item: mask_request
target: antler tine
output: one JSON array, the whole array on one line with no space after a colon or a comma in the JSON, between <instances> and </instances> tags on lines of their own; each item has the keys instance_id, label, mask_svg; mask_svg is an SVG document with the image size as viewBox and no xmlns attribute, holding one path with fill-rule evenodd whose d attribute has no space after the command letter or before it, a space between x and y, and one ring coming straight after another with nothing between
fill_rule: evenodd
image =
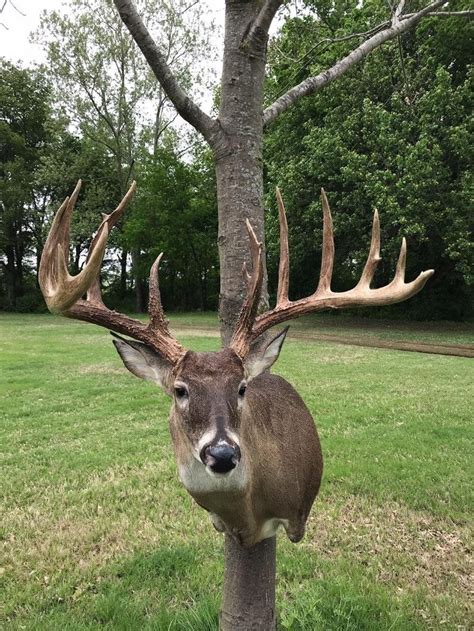
<instances>
[{"instance_id":1,"label":"antler tine","mask_svg":"<svg viewBox=\"0 0 474 631\"><path fill-rule=\"evenodd\" d=\"M276 194L278 207L280 231L280 252L279 271L277 297L277 305L285 304L288 300L289 276L289 257L288 234L288 228L285 207L279 188L276 186Z\"/></svg>"},{"instance_id":2,"label":"antler tine","mask_svg":"<svg viewBox=\"0 0 474 631\"><path fill-rule=\"evenodd\" d=\"M91 273L94 273L92 282L87 291L87 299L90 303L100 307L106 308L103 302L100 284L100 270L108 236L112 228L119 220L123 215L128 204L134 196L136 189L136 181L133 181L124 197L113 212L109 214L103 214L103 219L91 243L87 257L85 267L91 265ZM93 258L94 252L100 253L100 247L104 247L99 259ZM101 238L104 232L106 232L105 243Z\"/></svg>"},{"instance_id":3,"label":"antler tine","mask_svg":"<svg viewBox=\"0 0 474 631\"><path fill-rule=\"evenodd\" d=\"M394 281L404 283L405 278L406 262L407 246L405 237L403 237L398 261L397 262L396 272L395 274Z\"/></svg>"},{"instance_id":4,"label":"antler tine","mask_svg":"<svg viewBox=\"0 0 474 631\"><path fill-rule=\"evenodd\" d=\"M164 253L160 253L151 267L149 281L149 304L148 308L150 320L146 330L153 335L154 340L153 345L162 353L164 348L168 357L172 362L176 363L182 358L186 351L173 336L169 332L168 322L164 314L159 289L159 265Z\"/></svg>"},{"instance_id":5,"label":"antler tine","mask_svg":"<svg viewBox=\"0 0 474 631\"><path fill-rule=\"evenodd\" d=\"M321 196L323 212L323 233L322 256L319 282L315 294L321 294L330 291L332 276L335 251L333 231L333 223L330 209L327 197L323 188L321 188Z\"/></svg>"},{"instance_id":6,"label":"antler tine","mask_svg":"<svg viewBox=\"0 0 474 631\"><path fill-rule=\"evenodd\" d=\"M59 218L57 225L57 235L58 243L66 246L66 252L69 248L70 238L70 224L73 211L82 186L82 180L79 179L70 197L67 197L64 203L65 207L64 211ZM53 225L53 229L56 220L56 216Z\"/></svg>"},{"instance_id":7,"label":"antler tine","mask_svg":"<svg viewBox=\"0 0 474 631\"><path fill-rule=\"evenodd\" d=\"M378 211L376 208L374 212L371 242L368 258L357 286L360 288L364 287L369 288L378 264L381 260L380 253L380 224Z\"/></svg>"},{"instance_id":8,"label":"antler tine","mask_svg":"<svg viewBox=\"0 0 474 631\"><path fill-rule=\"evenodd\" d=\"M164 330L168 333L168 324L165 317L161 301L159 286L159 265L164 253L160 253L151 267L149 281L149 310L150 321L148 328L153 331L160 330Z\"/></svg>"},{"instance_id":9,"label":"antler tine","mask_svg":"<svg viewBox=\"0 0 474 631\"><path fill-rule=\"evenodd\" d=\"M249 342L258 307L263 277L262 243L257 240L255 233L248 219L246 219L246 226L248 234L252 261L252 272L248 281L247 292L242 308L229 345L239 356L244 357L247 353L249 349Z\"/></svg>"},{"instance_id":10,"label":"antler tine","mask_svg":"<svg viewBox=\"0 0 474 631\"><path fill-rule=\"evenodd\" d=\"M51 302L51 309L55 310L54 299L55 290L57 285L67 280L68 276L66 256L64 250L68 253L69 247L69 232L70 220L74 205L81 187L81 180L78 181L71 197L66 197L56 214L53 220L50 232L45 243L39 269L39 282L45 296L48 306Z\"/></svg>"},{"instance_id":11,"label":"antler tine","mask_svg":"<svg viewBox=\"0 0 474 631\"><path fill-rule=\"evenodd\" d=\"M405 237L403 237L395 274L393 280L384 288L375 291L387 290L396 295L403 295L405 299L414 295L420 291L424 286L429 278L433 275L434 270L429 270L421 272L418 277L409 283L405 283L405 275L407 251L407 245ZM392 301L396 302L397 300Z\"/></svg>"}]
</instances>

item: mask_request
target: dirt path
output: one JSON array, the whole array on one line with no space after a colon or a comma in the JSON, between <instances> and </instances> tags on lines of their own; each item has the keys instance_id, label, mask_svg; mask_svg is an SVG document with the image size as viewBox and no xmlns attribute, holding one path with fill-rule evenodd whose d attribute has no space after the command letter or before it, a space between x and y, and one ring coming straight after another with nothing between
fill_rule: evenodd
<instances>
[{"instance_id":1,"label":"dirt path","mask_svg":"<svg viewBox=\"0 0 474 631\"><path fill-rule=\"evenodd\" d=\"M338 344L377 348L434 354L463 357L474 358L474 344L452 344L438 343L416 342L397 340L387 340L370 336L346 336L322 333L312 333L292 330L291 335L292 339L314 341L329 342ZM181 325L175 329L178 336L181 332L188 335L191 331L193 335L202 336L218 337L218 333L215 328L207 327L197 327Z\"/></svg>"}]
</instances>

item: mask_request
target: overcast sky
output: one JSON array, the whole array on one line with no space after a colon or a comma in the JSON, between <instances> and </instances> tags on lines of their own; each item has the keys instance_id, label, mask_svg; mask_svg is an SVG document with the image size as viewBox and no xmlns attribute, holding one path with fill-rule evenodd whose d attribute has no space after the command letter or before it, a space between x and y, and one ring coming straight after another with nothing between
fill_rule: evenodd
<instances>
[{"instance_id":1,"label":"overcast sky","mask_svg":"<svg viewBox=\"0 0 474 631\"><path fill-rule=\"evenodd\" d=\"M8 1L0 17L0 22L8 28L8 30L0 25L0 56L5 57L15 62L21 60L26 66L35 61L44 61L44 55L40 46L29 43L29 34L39 26L41 12L45 9L52 10L60 8L63 4L63 0L13 0L14 4L24 15L17 12ZM0 0L1 7L4 0Z\"/></svg>"}]
</instances>

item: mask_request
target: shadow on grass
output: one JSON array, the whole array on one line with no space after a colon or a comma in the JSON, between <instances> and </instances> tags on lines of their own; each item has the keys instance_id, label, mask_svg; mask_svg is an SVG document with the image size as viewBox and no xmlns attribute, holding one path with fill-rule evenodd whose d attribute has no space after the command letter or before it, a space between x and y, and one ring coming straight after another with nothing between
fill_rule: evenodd
<instances>
[{"instance_id":1,"label":"shadow on grass","mask_svg":"<svg viewBox=\"0 0 474 631\"><path fill-rule=\"evenodd\" d=\"M62 586L56 585L56 594L42 601L41 612L36 612L34 623L29 624L33 616L27 616L27 625L19 619L13 621L12 628L43 630L59 629L63 630L110 629L128 631L138 630L155 631L210 631L218 628L219 591L223 573L217 562L218 554L213 558L210 550L180 545L137 553L132 556L104 567L99 575L89 575L79 588L70 585L62 591L65 597L58 597ZM205 573L201 571L204 562L206 566Z\"/></svg>"},{"instance_id":2,"label":"shadow on grass","mask_svg":"<svg viewBox=\"0 0 474 631\"><path fill-rule=\"evenodd\" d=\"M66 630L112 629L122 631L217 631L219 605L222 586L222 555L220 545L197 547L178 545L171 547L142 552L104 567L100 576L89 576L80 593L68 591L64 598L51 598L42 603L41 612L28 616L26 625L19 620L11 628L43 630L57 629ZM278 585L278 629L294 631L389 631L415 630L423 628L414 612L414 601L399 599L385 586L370 583L362 568L348 565L344 560L331 560L318 558L301 548L284 545L279 552L277 573Z\"/></svg>"},{"instance_id":3,"label":"shadow on grass","mask_svg":"<svg viewBox=\"0 0 474 631\"><path fill-rule=\"evenodd\" d=\"M279 623L277 628L293 631L404 631L408 629L415 631L423 627L415 610L413 594L406 598L401 597L386 586L370 579L365 569L357 564L348 563L343 557L331 559L321 559L301 548L296 551L292 546L284 545L280 551L277 567L278 594L277 605Z\"/></svg>"}]
</instances>

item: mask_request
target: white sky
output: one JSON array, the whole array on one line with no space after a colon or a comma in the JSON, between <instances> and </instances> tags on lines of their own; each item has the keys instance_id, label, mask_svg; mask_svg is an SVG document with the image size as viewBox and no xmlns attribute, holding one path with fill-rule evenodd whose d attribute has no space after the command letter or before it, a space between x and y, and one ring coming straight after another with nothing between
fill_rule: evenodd
<instances>
[{"instance_id":1,"label":"white sky","mask_svg":"<svg viewBox=\"0 0 474 631\"><path fill-rule=\"evenodd\" d=\"M18 13L8 2L0 16L0 22L6 26L8 30L0 25L0 56L15 62L21 61L25 66L35 62L41 62L46 59L40 46L29 43L29 34L39 26L40 15L43 10L52 10L59 9L63 4L63 0L13 0L14 5L25 15ZM3 0L0 0L0 8L3 4Z\"/></svg>"}]
</instances>

